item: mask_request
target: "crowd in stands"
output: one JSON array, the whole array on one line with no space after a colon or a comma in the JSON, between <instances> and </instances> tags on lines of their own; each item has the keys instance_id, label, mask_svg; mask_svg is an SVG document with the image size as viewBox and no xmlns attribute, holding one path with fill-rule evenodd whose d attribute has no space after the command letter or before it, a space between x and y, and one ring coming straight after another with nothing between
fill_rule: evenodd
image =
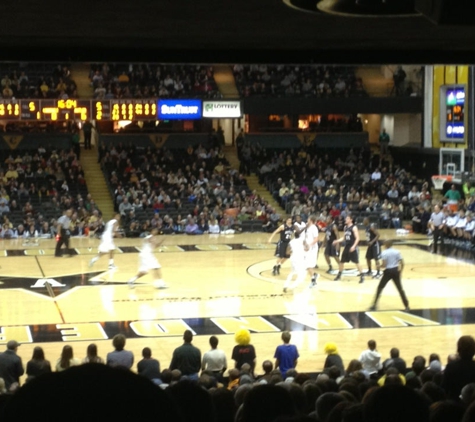
<instances>
[{"instance_id":1,"label":"crowd in stands","mask_svg":"<svg viewBox=\"0 0 475 422\"><path fill-rule=\"evenodd\" d=\"M71 228L71 234L75 236L88 234L90 230L95 231L103 227L102 218L94 200L88 192L83 170L74 148L68 149L60 149L41 147L36 150L18 150L14 153L6 152L1 153L0 172L0 216L1 220L0 237L4 239L22 238L26 239L38 237L49 238L56 237L56 219L60 217L64 209L69 208L73 209Z\"/></svg>"},{"instance_id":2,"label":"crowd in stands","mask_svg":"<svg viewBox=\"0 0 475 422\"><path fill-rule=\"evenodd\" d=\"M211 137L208 144L189 145L187 150L162 148L137 148L131 144L125 145L121 143L101 146L99 159L114 198L116 211L121 214L125 233L129 236L146 236L152 228L157 228L161 234L170 234L183 233L193 235L210 233L215 234L228 234L245 230L249 224L257 224L259 230L270 221L278 221L281 217L268 203L254 191L250 191L245 176L236 169L230 167L218 138Z\"/></svg>"},{"instance_id":3,"label":"crowd in stands","mask_svg":"<svg viewBox=\"0 0 475 422\"><path fill-rule=\"evenodd\" d=\"M312 373L298 372L299 354L297 347L291 343L291 332L282 332L282 345L276 345L275 353L257 364L258 350L252 345L249 331L242 329L235 333L236 344L231 352L219 349L219 338L212 335L209 340L210 348L204 355L193 343L193 333L187 329L183 334L183 343L174 350L171 361L167 367L155 357L149 347L142 348L142 358L137 364L133 353L126 349L126 337L121 334L115 335L112 341L113 349L102 359L95 344L88 345L85 359L75 358L72 346L65 345L59 358L52 365L45 357L43 349L37 346L26 366L26 383L20 387L20 378L25 372L22 360L18 353L19 345L15 340L8 341L6 351L0 354L0 415L7 419L14 416L22 420L38 411L36 405L53 394L58 405L53 407L50 417L56 421L55 409L66 407L75 400L82 404L75 410L77 419L101 415L118 407L128 415L128 407L132 407L136 419L140 419L144 408L154 407L161 415L160 420L234 422L312 421L325 422L472 422L475 417L475 340L471 335L460 336L453 354L443 358L438 353L431 353L429 357L418 355L407 361L396 346L391 349L386 357L379 351L375 340L368 340L366 349L350 360L344 360L335 343L326 343L324 347L327 357L323 366ZM139 395L141 406L123 405L123 398ZM170 414L169 405L179 406ZM228 365L227 356L231 356L232 364ZM123 414L114 420L125 420Z\"/></svg>"},{"instance_id":4,"label":"crowd in stands","mask_svg":"<svg viewBox=\"0 0 475 422\"><path fill-rule=\"evenodd\" d=\"M325 98L367 96L362 79L355 76L355 68L350 66L306 65L276 65L254 64L250 65L236 64L233 69L235 79L240 95L244 97L257 96L296 96Z\"/></svg>"},{"instance_id":5,"label":"crowd in stands","mask_svg":"<svg viewBox=\"0 0 475 422\"><path fill-rule=\"evenodd\" d=\"M339 229L343 229L345 217L350 212L360 225L366 216L381 228L408 229L416 233L432 235L433 230L430 226L431 216L436 205L440 205L443 216L443 222L438 229L440 236L434 240L460 248L470 250L475 248L475 188L468 182L461 187L454 185L443 195L439 194L433 195L429 182L417 174L418 169L409 161L405 161L406 168L394 162L389 154L381 160L380 155L373 155L370 149L325 150L317 149L312 145L293 150L279 149L264 149L257 143L246 142L244 134L240 134L236 140L242 173L249 174L253 171L258 174L260 183L266 186L276 200L294 219L298 216L305 222L310 214L317 215L320 225L324 226L329 214L338 222Z\"/></svg>"},{"instance_id":6,"label":"crowd in stands","mask_svg":"<svg viewBox=\"0 0 475 422\"><path fill-rule=\"evenodd\" d=\"M419 206L413 218L413 224L414 230L423 233L428 233L431 238L431 244L433 252L437 252L437 243L440 243L464 250L475 250L475 189L469 181L462 185L462 192L460 192L454 183L444 194L443 200L446 204L442 208L441 203L431 211L430 207ZM435 214L440 214L442 218L438 220Z\"/></svg>"},{"instance_id":7,"label":"crowd in stands","mask_svg":"<svg viewBox=\"0 0 475 422\"><path fill-rule=\"evenodd\" d=\"M285 150L265 150L256 145L244 144L243 149L250 158L248 162L252 163L261 183L267 186L276 201L292 216L301 215L305 221L309 214L316 214L324 222L329 213L341 223L348 212L358 216L369 215L376 216L381 228L400 228L405 220L410 219L420 202L425 203L431 200L428 183L420 180L413 174L400 166L389 161L379 161L379 156L373 156L369 149L353 150L337 150L317 151L311 147L293 151ZM408 193L415 190L418 195Z\"/></svg>"},{"instance_id":8,"label":"crowd in stands","mask_svg":"<svg viewBox=\"0 0 475 422\"><path fill-rule=\"evenodd\" d=\"M72 77L70 68L68 64L36 63L16 63L2 62L0 65L0 98L9 99L15 98L16 99L26 98L39 99L59 99L78 98L77 87Z\"/></svg>"},{"instance_id":9,"label":"crowd in stands","mask_svg":"<svg viewBox=\"0 0 475 422\"><path fill-rule=\"evenodd\" d=\"M140 98L222 98L214 79L213 67L208 65L170 64L148 63L134 64L96 63L91 65L90 76L91 85L94 91L94 98L101 99Z\"/></svg>"},{"instance_id":10,"label":"crowd in stands","mask_svg":"<svg viewBox=\"0 0 475 422\"><path fill-rule=\"evenodd\" d=\"M300 148L264 148L257 142L247 142L245 133L241 132L236 139L237 150L241 165L240 171L248 175L254 172L258 175L260 183L266 186L275 199L294 220L298 215L304 223L311 214L317 215L321 226L325 225L327 215L332 215L342 230L346 214L351 213L360 225L366 216L381 228L408 229L416 233L432 235L433 230L429 224L435 205L439 205L444 216L437 241L470 251L475 248L475 188L468 182L458 187L454 185L442 195L437 193L433 196L426 169L414 165L410 159L397 164L389 152L384 156L374 154L369 148L318 148L318 141L308 142Z\"/></svg>"},{"instance_id":11,"label":"crowd in stands","mask_svg":"<svg viewBox=\"0 0 475 422\"><path fill-rule=\"evenodd\" d=\"M312 145L293 150L267 149L245 141L243 133L236 139L240 169L231 168L224 154L222 136L215 132L210 135L208 144L189 145L187 150L163 148L138 148L131 144L113 143L99 147L99 160L114 199L115 210L121 214L124 233L129 237L145 237L153 227L163 234L227 234L245 231L260 231L273 232L281 222L284 214L247 186L246 176L254 172L258 174L260 183L267 187L286 214L306 222L309 215L317 215L320 225L324 225L328 215L334 217L342 230L346 214L352 213L359 225L365 216L382 228L411 228L414 233L431 234L429 221L435 204L447 202L453 187L444 198L433 197L429 183L387 157L382 161L368 149L316 150ZM3 220L0 237L9 238L55 235L55 220L67 206L73 207L72 235L100 235L104 226L103 216L88 191L76 149L41 148L36 150L20 150L16 153L6 152L0 158L0 216ZM465 249L472 249L474 242L475 189L466 184L457 201L457 208L443 207L444 222L439 241Z\"/></svg>"}]
</instances>

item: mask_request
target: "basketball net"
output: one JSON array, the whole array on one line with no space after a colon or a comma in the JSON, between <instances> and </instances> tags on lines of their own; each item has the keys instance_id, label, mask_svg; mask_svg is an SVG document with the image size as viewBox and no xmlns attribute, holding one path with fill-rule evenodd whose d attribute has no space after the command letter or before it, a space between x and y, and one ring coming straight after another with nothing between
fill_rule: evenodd
<instances>
[{"instance_id":1,"label":"basketball net","mask_svg":"<svg viewBox=\"0 0 475 422\"><path fill-rule=\"evenodd\" d=\"M435 190L443 190L443 186L446 181L447 181L448 177L442 176L432 176L431 178L434 186Z\"/></svg>"}]
</instances>

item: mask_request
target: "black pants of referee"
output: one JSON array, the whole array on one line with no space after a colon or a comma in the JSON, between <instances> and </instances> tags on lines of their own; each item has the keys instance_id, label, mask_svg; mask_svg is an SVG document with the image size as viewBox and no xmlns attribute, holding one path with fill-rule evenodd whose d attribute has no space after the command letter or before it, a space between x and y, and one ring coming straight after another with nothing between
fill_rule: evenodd
<instances>
[{"instance_id":1,"label":"black pants of referee","mask_svg":"<svg viewBox=\"0 0 475 422\"><path fill-rule=\"evenodd\" d=\"M433 235L433 252L436 253L437 253L439 239L443 237L443 234L442 230L438 228L434 228Z\"/></svg>"},{"instance_id":2,"label":"black pants of referee","mask_svg":"<svg viewBox=\"0 0 475 422\"><path fill-rule=\"evenodd\" d=\"M388 269L385 269L383 273L382 277L377 288L376 294L373 305L375 308L379 298L383 290L389 281L392 280L396 286L405 307L407 308L409 307L409 303L401 283L400 272L398 268L392 268Z\"/></svg>"},{"instance_id":3,"label":"black pants of referee","mask_svg":"<svg viewBox=\"0 0 475 422\"><path fill-rule=\"evenodd\" d=\"M55 256L59 258L62 254L61 248L63 244L66 246L66 250L68 254L69 252L69 245L70 235L67 230L62 229L60 235L60 236L57 242L55 250Z\"/></svg>"}]
</instances>

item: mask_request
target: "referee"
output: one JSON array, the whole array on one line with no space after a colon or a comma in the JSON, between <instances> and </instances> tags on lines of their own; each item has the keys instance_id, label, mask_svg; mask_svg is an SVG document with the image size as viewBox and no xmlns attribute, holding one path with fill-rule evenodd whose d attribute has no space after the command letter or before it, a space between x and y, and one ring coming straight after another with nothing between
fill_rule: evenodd
<instances>
[{"instance_id":1,"label":"referee","mask_svg":"<svg viewBox=\"0 0 475 422\"><path fill-rule=\"evenodd\" d=\"M393 280L400 295L405 307L405 311L410 311L409 303L401 283L401 274L404 267L404 263L400 252L392 247L394 242L391 240L387 240L384 244L386 248L381 254L382 266L385 268L381 279L377 288L376 294L373 305L368 310L372 311L376 310L378 300L384 288L390 280Z\"/></svg>"},{"instance_id":2,"label":"referee","mask_svg":"<svg viewBox=\"0 0 475 422\"><path fill-rule=\"evenodd\" d=\"M438 243L439 239L444 235L442 230L444 226L445 216L439 205L435 205L429 221L428 225L433 235L433 240L432 244L434 253L437 253Z\"/></svg>"},{"instance_id":3,"label":"referee","mask_svg":"<svg viewBox=\"0 0 475 422\"><path fill-rule=\"evenodd\" d=\"M68 253L70 252L69 249L70 229L72 210L68 209L64 211L62 216L57 220L57 228L58 238L55 250L55 257L61 257L62 255L61 247L64 244Z\"/></svg>"}]
</instances>

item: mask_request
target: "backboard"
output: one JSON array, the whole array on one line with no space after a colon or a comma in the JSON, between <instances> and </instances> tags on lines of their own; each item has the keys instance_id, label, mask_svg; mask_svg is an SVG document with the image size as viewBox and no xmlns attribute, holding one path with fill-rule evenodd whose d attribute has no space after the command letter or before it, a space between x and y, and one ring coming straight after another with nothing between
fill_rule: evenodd
<instances>
[{"instance_id":1,"label":"backboard","mask_svg":"<svg viewBox=\"0 0 475 422\"><path fill-rule=\"evenodd\" d=\"M464 169L465 159L464 154L465 150L461 148L440 148L439 157L439 175L449 175L453 177L454 181L461 180Z\"/></svg>"}]
</instances>

